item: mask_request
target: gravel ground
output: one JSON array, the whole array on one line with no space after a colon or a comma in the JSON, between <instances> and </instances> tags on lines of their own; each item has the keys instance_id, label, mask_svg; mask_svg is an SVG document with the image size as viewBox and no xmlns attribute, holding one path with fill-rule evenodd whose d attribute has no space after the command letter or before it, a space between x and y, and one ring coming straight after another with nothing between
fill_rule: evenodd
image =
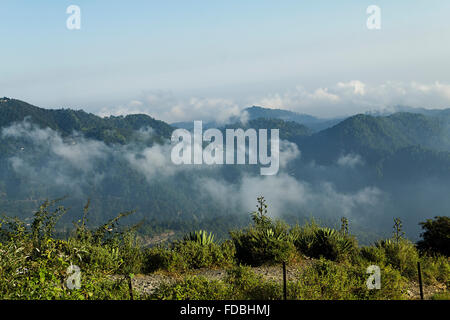
<instances>
[{"instance_id":1,"label":"gravel ground","mask_svg":"<svg viewBox=\"0 0 450 320\"><path fill-rule=\"evenodd\" d=\"M164 273L156 273L144 275L136 275L132 280L132 284L134 289L144 294L150 294L163 283L173 283L178 280L182 280L185 276L203 276L210 280L219 280L224 279L227 275L227 271L224 269L201 269L194 272L190 272L182 275L175 275ZM261 266L252 268L253 272L268 280L273 280L282 282L283 275L281 266ZM423 285L424 299L430 299L433 294L445 291L446 288L444 284L432 286ZM287 280L293 280L297 278L301 270L301 266L305 266L313 262L310 260L306 260L299 266L287 268ZM420 299L420 295L419 284L415 282L410 282L406 293L410 300ZM121 277L119 276L113 276L113 278L118 279Z\"/></svg>"}]
</instances>

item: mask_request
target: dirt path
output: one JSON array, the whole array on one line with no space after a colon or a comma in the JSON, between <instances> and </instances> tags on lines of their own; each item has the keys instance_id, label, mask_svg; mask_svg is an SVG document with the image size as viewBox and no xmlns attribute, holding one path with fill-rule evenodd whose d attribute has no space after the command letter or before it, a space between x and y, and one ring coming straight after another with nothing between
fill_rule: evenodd
<instances>
[{"instance_id":1,"label":"dirt path","mask_svg":"<svg viewBox=\"0 0 450 320\"><path fill-rule=\"evenodd\" d=\"M431 299L432 296L437 293L444 292L446 288L447 287L443 284L439 284L441 285L428 286L430 285L424 285L423 288L424 299L427 300ZM414 282L410 282L406 293L411 300L419 300L420 298L420 290L419 283Z\"/></svg>"},{"instance_id":2,"label":"dirt path","mask_svg":"<svg viewBox=\"0 0 450 320\"><path fill-rule=\"evenodd\" d=\"M166 273L156 273L145 275L136 275L132 280L133 288L142 293L146 294L150 294L163 283L173 283L187 276L202 276L210 280L223 280L227 275L227 271L224 269L201 269L178 276ZM281 283L283 278L282 270L281 266L261 266L259 267L253 267L252 271L267 280L273 280ZM425 285L423 286L425 300L430 299L433 294L445 291L445 284L431 286ZM420 299L420 292L418 283L414 282L410 282L407 288L406 294L409 299L414 300ZM302 268L299 266L287 268L287 281L298 278ZM313 261L307 261L303 263L303 266L311 263Z\"/></svg>"},{"instance_id":3,"label":"dirt path","mask_svg":"<svg viewBox=\"0 0 450 320\"><path fill-rule=\"evenodd\" d=\"M227 275L227 271L224 269L199 269L179 276L162 272L158 272L146 275L140 274L136 275L132 280L133 288L142 293L147 294L151 293L163 283L173 283L187 276L202 276L210 280L223 280ZM262 266L252 268L252 271L258 275L268 280L282 281L283 274L281 266ZM287 268L287 280L298 278L299 268ZM112 276L116 279L120 279L120 276Z\"/></svg>"}]
</instances>

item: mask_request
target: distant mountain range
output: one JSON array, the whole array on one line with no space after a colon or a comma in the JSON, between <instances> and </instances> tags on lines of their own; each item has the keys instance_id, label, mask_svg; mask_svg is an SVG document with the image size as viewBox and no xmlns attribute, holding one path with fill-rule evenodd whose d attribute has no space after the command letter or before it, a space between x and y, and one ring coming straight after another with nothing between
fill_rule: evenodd
<instances>
[{"instance_id":1,"label":"distant mountain range","mask_svg":"<svg viewBox=\"0 0 450 320\"><path fill-rule=\"evenodd\" d=\"M292 121L306 126L313 131L320 131L336 124L343 120L343 118L327 119L320 119L313 116L280 109L272 109L255 106L245 108L241 113L242 117L232 117L228 119L227 124L231 124L241 122L243 118L244 120L269 119L277 119L287 121ZM189 122L180 122L172 123L173 127L184 128L190 130L193 128L193 121ZM203 124L204 128L217 128L223 126L223 124L213 121L209 121Z\"/></svg>"},{"instance_id":2,"label":"distant mountain range","mask_svg":"<svg viewBox=\"0 0 450 320\"><path fill-rule=\"evenodd\" d=\"M82 202L91 197L94 208L92 223L97 223L121 210L137 209L136 218L173 227L177 224L199 225L216 217L225 217L231 214L242 214L216 200L210 199L193 187L197 179L211 179L225 182L232 187L247 186L243 181L253 174L254 170L245 166L232 166L200 171L193 170L179 171L164 165L163 149L175 127L191 129L192 122L175 123L171 125L146 115L113 116L104 118L79 110L64 109L56 110L43 109L15 99L1 98L0 103L0 211L27 217L42 199L69 195L68 204L80 209ZM284 172L307 188L313 189L326 183L344 202L349 201L347 215L357 215L358 208L349 197L368 187L375 188L388 195L378 210L383 211L374 226L390 223L392 215L405 217L407 225L413 230L419 219L439 214L449 215L450 203L447 196L450 191L450 109L436 110L402 108L409 111L382 115L360 114L343 119L321 119L280 109L270 109L254 106L244 110L246 117L235 117L226 126L214 122L204 123L204 127L239 128L279 128L281 139L294 143L300 151L300 155L283 168ZM319 206L301 208L286 204L283 214L299 218L315 212ZM226 220L215 219L217 224L233 223ZM166 171L171 173L168 177L160 175ZM156 165L151 172L146 166ZM24 120L29 125L20 127ZM370 217L361 212L361 217Z\"/></svg>"}]
</instances>

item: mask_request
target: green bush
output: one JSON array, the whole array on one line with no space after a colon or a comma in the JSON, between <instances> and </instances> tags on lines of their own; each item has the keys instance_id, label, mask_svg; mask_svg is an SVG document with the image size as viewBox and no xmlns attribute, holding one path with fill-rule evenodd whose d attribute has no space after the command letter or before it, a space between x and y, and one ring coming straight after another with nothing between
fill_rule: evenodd
<instances>
[{"instance_id":1,"label":"green bush","mask_svg":"<svg viewBox=\"0 0 450 320\"><path fill-rule=\"evenodd\" d=\"M450 292L446 291L447 292L438 293L434 294L431 298L433 300L450 300Z\"/></svg>"},{"instance_id":2,"label":"green bush","mask_svg":"<svg viewBox=\"0 0 450 320\"><path fill-rule=\"evenodd\" d=\"M258 197L257 211L250 214L254 224L245 229L236 231L231 231L230 235L236 249L236 256L237 262L254 266L258 266L266 263L273 264L291 260L295 256L296 252L289 230L289 226L280 221L273 222L267 215L267 206L263 197Z\"/></svg>"},{"instance_id":3,"label":"green bush","mask_svg":"<svg viewBox=\"0 0 450 320\"><path fill-rule=\"evenodd\" d=\"M240 265L233 268L228 271L228 275L225 281L229 284L233 293L233 299L241 300L245 300L249 299L254 300L276 300L282 298L282 289L281 284L271 280L266 280L254 273L249 266L244 266Z\"/></svg>"},{"instance_id":4,"label":"green bush","mask_svg":"<svg viewBox=\"0 0 450 320\"><path fill-rule=\"evenodd\" d=\"M296 252L295 247L287 231L280 228L269 228L265 230L253 227L250 227L244 230L232 231L230 234L236 248L236 256L237 262L254 266L258 266L266 263L269 264L274 264L290 260L295 256Z\"/></svg>"},{"instance_id":5,"label":"green bush","mask_svg":"<svg viewBox=\"0 0 450 320\"><path fill-rule=\"evenodd\" d=\"M227 285L221 281L217 280L209 280L203 277L200 276L196 277L188 277L182 281L179 281L173 284L164 283L147 298L161 300L218 300L231 299L232 295Z\"/></svg>"},{"instance_id":6,"label":"green bush","mask_svg":"<svg viewBox=\"0 0 450 320\"><path fill-rule=\"evenodd\" d=\"M417 263L419 260L419 256L416 247L409 240L401 239L398 243L392 240L388 239L379 241L375 244L377 248L382 249L386 257L386 264L390 265L394 268L400 271L401 274L409 278L415 278L417 275Z\"/></svg>"},{"instance_id":7,"label":"green bush","mask_svg":"<svg viewBox=\"0 0 450 320\"><path fill-rule=\"evenodd\" d=\"M347 263L341 264L337 263L321 258L312 265L303 270L298 280L289 284L288 294L291 299L308 299L333 300L374 299L404 299L403 292L405 287L405 283L399 272L389 267L381 268L381 289L368 290L366 283L368 276L366 273L366 266L355 266Z\"/></svg>"},{"instance_id":8,"label":"green bush","mask_svg":"<svg viewBox=\"0 0 450 320\"><path fill-rule=\"evenodd\" d=\"M145 256L145 272L150 273L159 270L165 270L173 272L181 271L185 271L189 269L212 268L225 267L231 266L234 262L234 257L235 251L234 246L231 241L226 241L220 245L215 243L203 244L196 241L181 241L173 243L169 248L159 247L155 247L147 250Z\"/></svg>"},{"instance_id":9,"label":"green bush","mask_svg":"<svg viewBox=\"0 0 450 320\"><path fill-rule=\"evenodd\" d=\"M281 299L282 295L282 291L281 284L271 281L265 280L258 276L247 267L243 266L239 266L233 268L228 271L228 276L223 280L209 280L202 276L192 277L187 276L184 280L173 283L164 283L149 296L150 299L201 300L216 300L220 299L235 300L268 300Z\"/></svg>"},{"instance_id":10,"label":"green bush","mask_svg":"<svg viewBox=\"0 0 450 320\"><path fill-rule=\"evenodd\" d=\"M201 245L208 245L214 243L214 235L204 230L198 230L200 231L195 231L190 233L184 237L184 241L191 241L199 243Z\"/></svg>"},{"instance_id":11,"label":"green bush","mask_svg":"<svg viewBox=\"0 0 450 320\"><path fill-rule=\"evenodd\" d=\"M449 289L450 285L450 261L448 257L442 256L425 256L420 257L421 267L425 284L432 284L441 283L445 284Z\"/></svg>"},{"instance_id":12,"label":"green bush","mask_svg":"<svg viewBox=\"0 0 450 320\"><path fill-rule=\"evenodd\" d=\"M386 261L386 257L384 249L379 247L373 246L365 246L360 249L360 253L361 257L367 261L375 264L381 266L381 265L385 265Z\"/></svg>"},{"instance_id":13,"label":"green bush","mask_svg":"<svg viewBox=\"0 0 450 320\"><path fill-rule=\"evenodd\" d=\"M313 222L302 227L297 226L290 231L293 236L295 246L299 252L307 256L315 258L320 258L322 257L334 261L344 260L357 252L357 243L354 237L329 228L322 228Z\"/></svg>"},{"instance_id":14,"label":"green bush","mask_svg":"<svg viewBox=\"0 0 450 320\"><path fill-rule=\"evenodd\" d=\"M174 251L168 248L161 246L157 246L152 248L146 249L144 254L145 256L144 269L144 273L151 273L160 270L174 271L179 270L184 270L188 267L185 263L182 256L178 254Z\"/></svg>"},{"instance_id":15,"label":"green bush","mask_svg":"<svg viewBox=\"0 0 450 320\"><path fill-rule=\"evenodd\" d=\"M104 232L93 232L87 229L82 230L83 237L74 236L67 240L53 239L53 229L57 220L65 210L61 207L57 207L54 211L49 210L56 202L46 201L35 215L31 228L27 228L24 223L15 219L3 219L0 223L0 289L1 299L126 299L129 297L128 285L122 281L115 281L107 277L106 273L118 273L127 263L127 255L132 254L131 247L124 242L123 234L112 232L108 240ZM67 284L69 266L76 265L80 268L81 284L80 289L70 289ZM80 235L80 230L77 226L76 235ZM123 215L119 215L113 222L117 221ZM137 262L131 258L131 263Z\"/></svg>"},{"instance_id":16,"label":"green bush","mask_svg":"<svg viewBox=\"0 0 450 320\"><path fill-rule=\"evenodd\" d=\"M419 258L418 249L409 241L404 239L400 220L396 219L394 240L384 240L359 249L355 239L348 235L348 222L344 218L341 231L320 227L313 222L304 226L291 228L281 221L273 221L266 215L265 201L261 196L258 200L258 211L252 213L253 225L245 229L231 232L231 240L216 244L213 234L203 231L193 232L166 247L161 246L143 249L137 239L133 228L124 230L117 226L118 219L130 213L123 213L96 229L90 231L85 224L88 204L82 220L78 221L73 234L67 240L55 239L53 230L56 222L65 210L60 206L51 212L50 207L57 203L47 201L40 207L31 226L17 219L6 218L0 219L0 299L129 299L127 277L110 277L110 275L130 275L134 273L162 270L181 272L203 268L228 268L228 275L222 280L208 280L202 277L189 277L175 283L165 283L149 297L157 299L250 299L263 300L280 299L282 295L281 281L268 280L252 271L251 267L242 265L236 266L236 262L254 266L291 260L299 252L319 259L302 266L297 279L288 279L288 298L293 299L403 299L407 281L417 280L417 261L421 262L423 278L426 285L450 284L450 261L448 257L425 249ZM372 264L381 267L381 290L368 290L366 284L368 278L367 267ZM67 282L70 265L77 265L81 271L81 288L70 290ZM448 298L448 293L433 295L434 299ZM136 291L135 298L143 298Z\"/></svg>"},{"instance_id":17,"label":"green bush","mask_svg":"<svg viewBox=\"0 0 450 320\"><path fill-rule=\"evenodd\" d=\"M335 300L342 299L356 299L355 289L363 288L363 284L359 278L351 277L349 270L329 261L322 258L311 266L305 269L297 281L289 285L289 296L294 299L315 299L326 300L331 299Z\"/></svg>"},{"instance_id":18,"label":"green bush","mask_svg":"<svg viewBox=\"0 0 450 320\"><path fill-rule=\"evenodd\" d=\"M233 248L229 244L229 242L219 245L215 243L211 243L204 245L200 243L192 241L188 241L175 244L173 250L177 253L182 256L189 269L210 268L227 266L233 263Z\"/></svg>"},{"instance_id":19,"label":"green bush","mask_svg":"<svg viewBox=\"0 0 450 320\"><path fill-rule=\"evenodd\" d=\"M66 242L59 240L46 239L45 245L41 242L41 249L32 248L18 247L11 244L1 244L0 249L0 267L1 271L0 284L0 291L2 299L71 299L127 299L129 294L126 284L118 283L105 277L104 273L100 273L94 268L80 264L81 278L81 289L69 289L66 282L68 278L67 269L74 261L74 257L66 254L60 248L66 246Z\"/></svg>"},{"instance_id":20,"label":"green bush","mask_svg":"<svg viewBox=\"0 0 450 320\"><path fill-rule=\"evenodd\" d=\"M418 247L422 252L426 252L429 254L439 254L447 256L450 256L450 217L442 216L437 216L434 220L430 219L420 223L421 226L424 231L421 235L423 239L418 242Z\"/></svg>"},{"instance_id":21,"label":"green bush","mask_svg":"<svg viewBox=\"0 0 450 320\"><path fill-rule=\"evenodd\" d=\"M119 255L122 263L117 272L117 273L126 275L140 273L143 271L144 265L144 254L142 248L135 235L134 232L126 232L123 236L119 246Z\"/></svg>"}]
</instances>

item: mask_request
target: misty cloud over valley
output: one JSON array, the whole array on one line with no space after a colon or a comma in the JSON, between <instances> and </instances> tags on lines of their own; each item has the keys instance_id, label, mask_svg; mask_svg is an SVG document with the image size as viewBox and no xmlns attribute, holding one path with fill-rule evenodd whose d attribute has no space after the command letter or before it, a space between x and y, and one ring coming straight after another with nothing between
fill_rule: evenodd
<instances>
[{"instance_id":1,"label":"misty cloud over valley","mask_svg":"<svg viewBox=\"0 0 450 320\"><path fill-rule=\"evenodd\" d=\"M88 199L92 200L91 224L97 224L116 215L120 211L137 210L131 221L205 221L230 215L245 217L254 210L257 196L263 195L267 199L270 216L301 223L312 217L330 225L337 225L341 217L348 217L351 227L363 240L371 239L371 235L390 235L393 217L400 217L409 236L414 239L418 237L420 221L438 215L447 215L450 202L447 196L450 191L448 141L448 118L416 113L400 113L379 117L362 115L349 118L316 132L300 122L276 119L274 110L259 108L245 109L245 116L236 117L234 127L280 127L280 170L276 176L260 176L258 165L174 165L170 157L171 148L170 135L174 128L143 115L139 116L101 118L78 111L65 110L52 111L31 107L27 115L2 123L0 137L2 148L0 179L0 201L3 211L23 217L30 217L41 201L67 196L62 202L71 209L63 221L68 223L78 218L82 206ZM39 119L39 112L61 113L53 123L43 124ZM71 123L69 115L86 123L72 130L61 129L65 122ZM16 100L5 100L0 107L4 109L14 107L16 111L24 106ZM86 130L87 118L91 121L99 121L100 132ZM384 140L376 139L368 142L364 135L382 135ZM433 124L435 120L441 124L438 131ZM260 118L261 112L267 112L266 118ZM425 133L429 145L423 145ZM292 119L299 115L291 112ZM417 128L418 122L425 127Z\"/></svg>"}]
</instances>

